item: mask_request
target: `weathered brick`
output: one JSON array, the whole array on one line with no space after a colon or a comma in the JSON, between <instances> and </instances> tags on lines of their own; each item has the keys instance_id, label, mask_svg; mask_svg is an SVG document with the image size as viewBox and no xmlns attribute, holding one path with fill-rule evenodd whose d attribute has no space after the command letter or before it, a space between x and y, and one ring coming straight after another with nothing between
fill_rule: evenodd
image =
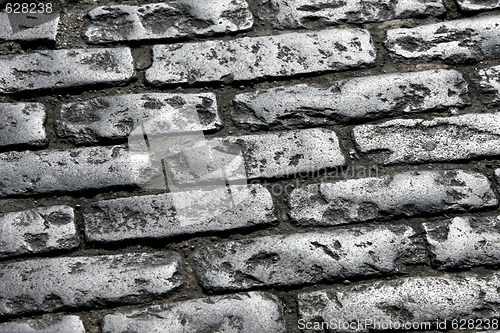
<instances>
[{"instance_id":1,"label":"weathered brick","mask_svg":"<svg viewBox=\"0 0 500 333\"><path fill-rule=\"evenodd\" d=\"M92 43L102 43L120 41L127 41L167 39L192 38L196 36L207 36L217 33L223 33L241 31L250 29L253 24L253 17L245 0L218 0L207 2L202 2L187 0L177 0L166 3L147 4L140 6L118 5L99 7L87 13L92 23L85 33L87 40Z\"/></svg>"},{"instance_id":2,"label":"weathered brick","mask_svg":"<svg viewBox=\"0 0 500 333\"><path fill-rule=\"evenodd\" d=\"M474 62L485 60L497 59L500 55L500 22L500 16L484 16L427 25L410 28L394 29L387 32L386 46L395 60L407 61L411 60L424 61L439 59L447 63L458 64Z\"/></svg>"},{"instance_id":3,"label":"weathered brick","mask_svg":"<svg viewBox=\"0 0 500 333\"><path fill-rule=\"evenodd\" d=\"M47 138L44 125L46 120L46 112L43 104L37 103L18 103L14 104L8 103L0 103L0 147L15 147L19 146L32 147L42 147L48 144Z\"/></svg>"},{"instance_id":4,"label":"weathered brick","mask_svg":"<svg viewBox=\"0 0 500 333\"><path fill-rule=\"evenodd\" d=\"M117 304L132 304L151 301L152 299L170 294L182 285L182 277L179 268L180 264L178 255L163 253L150 254L142 253L88 257L64 257L0 264L0 315L11 315L35 312L49 312L57 310L81 307L98 308L108 305Z\"/></svg>"},{"instance_id":5,"label":"weathered brick","mask_svg":"<svg viewBox=\"0 0 500 333\"><path fill-rule=\"evenodd\" d=\"M450 170L448 171L429 171L407 172L379 177L373 177L347 180L330 183L315 184L294 190L290 197L291 217L294 223L301 225L335 225L355 222L374 221L446 212L495 207L498 202L491 188L488 179L482 174L461 170Z\"/></svg>"},{"instance_id":6,"label":"weathered brick","mask_svg":"<svg viewBox=\"0 0 500 333\"><path fill-rule=\"evenodd\" d=\"M287 235L279 235L221 243L198 250L194 255L195 273L203 288L208 290L243 289L259 286L285 286L316 283L327 281L336 281L348 278L400 273L405 271L405 264L426 262L427 257L424 245L419 242L413 229L406 226L389 227L385 226L378 226L335 230L330 232L317 232Z\"/></svg>"},{"instance_id":7,"label":"weathered brick","mask_svg":"<svg viewBox=\"0 0 500 333\"><path fill-rule=\"evenodd\" d=\"M156 195L122 198L97 202L88 210L84 212L85 233L87 241L98 241L105 242L139 238L160 238L200 232L210 232L274 224L277 220L273 213L273 202L270 193L260 185L242 185L212 190L201 190L178 192Z\"/></svg>"},{"instance_id":8,"label":"weathered brick","mask_svg":"<svg viewBox=\"0 0 500 333\"><path fill-rule=\"evenodd\" d=\"M147 135L151 135L187 131L215 130L222 126L217 110L216 96L212 93L184 94L147 93L105 97L101 97L82 102L72 103L62 105L59 116L55 123L57 135L77 144L88 143L95 143L107 140L126 139L136 127L147 126Z\"/></svg>"},{"instance_id":9,"label":"weathered brick","mask_svg":"<svg viewBox=\"0 0 500 333\"><path fill-rule=\"evenodd\" d=\"M76 333L85 333L85 328L82 322L78 316L70 315L66 315L57 317L26 320L14 322L0 323L0 332L11 333L69 333L67 332Z\"/></svg>"},{"instance_id":10,"label":"weathered brick","mask_svg":"<svg viewBox=\"0 0 500 333\"><path fill-rule=\"evenodd\" d=\"M42 40L55 41L59 19L59 12L37 14L27 14L23 13L9 14L5 12L0 12L0 41L35 41Z\"/></svg>"},{"instance_id":11,"label":"weathered brick","mask_svg":"<svg viewBox=\"0 0 500 333\"><path fill-rule=\"evenodd\" d=\"M493 9L498 8L500 8L500 3L496 0L457 0L457 2L459 6L462 11L481 11Z\"/></svg>"},{"instance_id":12,"label":"weathered brick","mask_svg":"<svg viewBox=\"0 0 500 333\"><path fill-rule=\"evenodd\" d=\"M0 215L0 225L2 226L0 230L0 258L30 253L34 253L47 252L53 250L71 249L79 246L79 238L75 228L74 219L74 213L72 208L65 206L54 206L47 208L38 208L30 210L8 213Z\"/></svg>"},{"instance_id":13,"label":"weathered brick","mask_svg":"<svg viewBox=\"0 0 500 333\"><path fill-rule=\"evenodd\" d=\"M286 333L283 316L283 310L277 298L271 294L259 292L251 292L243 294L238 294L210 297L155 306L143 309L105 315L102 322L102 333L137 332L167 332L171 333L182 332L231 332L260 333L264 332L281 333Z\"/></svg>"},{"instance_id":14,"label":"weathered brick","mask_svg":"<svg viewBox=\"0 0 500 333\"><path fill-rule=\"evenodd\" d=\"M397 119L374 125L363 125L353 128L353 136L358 149L373 159L383 164L414 163L446 161L463 160L479 157L495 156L500 154L500 112L498 113L483 113L467 114L449 117L436 117L431 120L415 119Z\"/></svg>"},{"instance_id":15,"label":"weathered brick","mask_svg":"<svg viewBox=\"0 0 500 333\"><path fill-rule=\"evenodd\" d=\"M248 37L225 41L210 41L194 43L183 43L167 45L154 45L153 50L153 66L146 71L146 80L153 85L182 83L242 81L255 79L286 76L309 73L315 73L361 67L374 63L375 59L375 50L368 31L360 29L332 29L303 33L290 33L272 36Z\"/></svg>"},{"instance_id":16,"label":"weathered brick","mask_svg":"<svg viewBox=\"0 0 500 333\"><path fill-rule=\"evenodd\" d=\"M452 70L432 70L422 72L400 73L363 77L334 82L326 85L316 85L300 84L295 86L274 88L236 95L234 99L235 108L232 112L232 119L238 127L254 130L263 129L283 129L312 126L333 125L363 119L375 119L417 112L446 109L448 107L462 107L468 104L468 87L463 77L459 72Z\"/></svg>"},{"instance_id":17,"label":"weathered brick","mask_svg":"<svg viewBox=\"0 0 500 333\"><path fill-rule=\"evenodd\" d=\"M96 49L68 49L41 51L28 54L0 56L0 93L14 93L22 91L33 90L78 87L99 84L115 84L127 82L135 76L133 59L129 48L100 48Z\"/></svg>"},{"instance_id":18,"label":"weathered brick","mask_svg":"<svg viewBox=\"0 0 500 333\"><path fill-rule=\"evenodd\" d=\"M472 76L471 78L480 92L480 96L483 102L487 105L491 106L495 106L500 105L500 66L497 66L489 68L478 70L477 76Z\"/></svg>"},{"instance_id":19,"label":"weathered brick","mask_svg":"<svg viewBox=\"0 0 500 333\"><path fill-rule=\"evenodd\" d=\"M117 186L134 186L147 181L152 175L156 173L157 169L152 167L150 156L146 153L138 153L130 154L122 145L112 147L101 147L81 148L62 150L51 150L35 152L28 151L20 152L10 152L0 154L0 197L15 195L26 195L55 192L60 192L107 188Z\"/></svg>"},{"instance_id":20,"label":"weathered brick","mask_svg":"<svg viewBox=\"0 0 500 333\"><path fill-rule=\"evenodd\" d=\"M484 277L462 274L460 275L446 275L438 277L415 277L386 281L371 282L359 285L299 294L298 298L299 316L299 325L303 326L305 332L323 332L327 331L342 332L371 332L375 330L392 331L399 330L403 325L429 322L434 325L445 320L490 319L498 317L500 313L498 305L500 301L500 295L498 291L500 280L497 274L488 274ZM378 329L372 325L365 325L365 320L378 323ZM332 327L328 330L323 322L336 324L337 328ZM350 322L355 324L349 329ZM305 329L305 325L309 325L309 329Z\"/></svg>"},{"instance_id":21,"label":"weathered brick","mask_svg":"<svg viewBox=\"0 0 500 333\"><path fill-rule=\"evenodd\" d=\"M363 0L345 1L341 2L332 0L265 0L258 15L265 18L272 23L275 28L282 29L311 28L327 26L345 23L357 23L378 22L397 19L426 16L438 16L444 14L446 11L441 0L401 0L391 1L387 0L377 1Z\"/></svg>"},{"instance_id":22,"label":"weathered brick","mask_svg":"<svg viewBox=\"0 0 500 333\"><path fill-rule=\"evenodd\" d=\"M424 223L424 227L432 256L432 262L434 265L445 269L470 267L480 265L496 265L500 263L500 217L457 217L450 220Z\"/></svg>"}]
</instances>

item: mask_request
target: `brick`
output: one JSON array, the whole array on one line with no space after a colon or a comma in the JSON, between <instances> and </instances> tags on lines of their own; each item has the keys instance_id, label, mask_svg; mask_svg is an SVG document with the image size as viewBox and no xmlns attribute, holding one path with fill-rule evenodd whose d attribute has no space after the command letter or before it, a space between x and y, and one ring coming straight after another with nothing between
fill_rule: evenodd
<instances>
[{"instance_id":1,"label":"brick","mask_svg":"<svg viewBox=\"0 0 500 333\"><path fill-rule=\"evenodd\" d=\"M216 34L249 30L253 24L253 17L245 0L218 0L207 2L198 2L187 0L178 0L165 3L148 4L140 6L118 5L98 7L88 13L91 23L85 33L87 40L91 43L103 43L121 41L131 41L167 39L193 38L197 36L208 36Z\"/></svg>"},{"instance_id":2,"label":"brick","mask_svg":"<svg viewBox=\"0 0 500 333\"><path fill-rule=\"evenodd\" d=\"M278 299L271 294L259 292L251 292L243 294L236 294L210 297L154 306L142 309L105 315L102 322L102 333L137 332L215 332L236 332L255 333L268 332L285 333L286 329L284 324L283 311Z\"/></svg>"},{"instance_id":3,"label":"brick","mask_svg":"<svg viewBox=\"0 0 500 333\"><path fill-rule=\"evenodd\" d=\"M0 93L4 94L35 90L62 88L70 88L101 84L120 84L131 80L135 75L133 59L129 48L99 48L97 49L67 49L43 51L39 51L28 54L0 56Z\"/></svg>"},{"instance_id":4,"label":"brick","mask_svg":"<svg viewBox=\"0 0 500 333\"><path fill-rule=\"evenodd\" d=\"M77 144L97 143L102 141L124 139L130 135L136 127L145 126L149 135L187 131L215 130L221 128L222 124L218 114L215 93L183 94L148 93L150 94L136 94L95 98L87 101L63 104L59 112L59 117L55 123L57 135Z\"/></svg>"},{"instance_id":5,"label":"brick","mask_svg":"<svg viewBox=\"0 0 500 333\"><path fill-rule=\"evenodd\" d=\"M457 0L457 3L460 9L460 10L469 12L474 11L482 11L489 10L497 8L500 8L500 3L496 0Z\"/></svg>"},{"instance_id":6,"label":"brick","mask_svg":"<svg viewBox=\"0 0 500 333\"><path fill-rule=\"evenodd\" d=\"M0 323L0 332L21 333L65 333L69 332L76 333L85 333L84 325L78 316L70 315L65 315L56 317L26 320L14 322Z\"/></svg>"},{"instance_id":7,"label":"brick","mask_svg":"<svg viewBox=\"0 0 500 333\"><path fill-rule=\"evenodd\" d=\"M407 1L401 0L391 1L385 0L381 1L359 0L338 2L340 1L328 0L324 1L318 0L309 1L305 0L269 0L263 1L266 6L262 6L259 15L272 23L275 28L283 29L311 28L328 26L346 23L356 23L379 22L396 19L427 16L438 16L444 14L446 11L441 0L411 0Z\"/></svg>"},{"instance_id":8,"label":"brick","mask_svg":"<svg viewBox=\"0 0 500 333\"><path fill-rule=\"evenodd\" d=\"M199 190L169 193L165 194L123 198L101 201L97 202L83 214L85 233L87 241L95 241L106 242L140 238L159 238L203 232L212 232L269 225L274 224L277 220L273 213L274 208L272 198L269 192L260 185L245 185L211 190Z\"/></svg>"},{"instance_id":9,"label":"brick","mask_svg":"<svg viewBox=\"0 0 500 333\"><path fill-rule=\"evenodd\" d=\"M55 41L59 19L59 12L29 15L21 13L11 14L10 15L5 12L0 12L0 41L20 41L25 42L45 40L50 41Z\"/></svg>"},{"instance_id":10,"label":"brick","mask_svg":"<svg viewBox=\"0 0 500 333\"><path fill-rule=\"evenodd\" d=\"M491 319L498 317L500 312L497 304L500 300L498 289L500 282L497 274L488 274L484 277L462 274L460 275L445 275L437 277L415 277L398 279L391 281L380 281L322 291L303 293L298 295L299 325L309 325L310 329L304 329L303 332L321 332L330 331L325 325L321 328L322 322L333 324L331 331L340 332L353 332L394 331L408 324L430 322L433 325L444 320ZM372 325L365 325L365 320L378 323L378 329ZM349 327L349 323L354 323L349 330L342 327Z\"/></svg>"},{"instance_id":11,"label":"brick","mask_svg":"<svg viewBox=\"0 0 500 333\"><path fill-rule=\"evenodd\" d=\"M334 82L324 85L299 84L294 86L265 89L250 93L236 95L233 101L235 108L232 112L232 119L238 127L251 130L300 128L310 126L327 126L365 119L376 119L401 115L409 113L445 109L449 107L462 107L469 104L467 83L459 72L452 70L432 70L422 72L400 73L363 77Z\"/></svg>"},{"instance_id":12,"label":"brick","mask_svg":"<svg viewBox=\"0 0 500 333\"><path fill-rule=\"evenodd\" d=\"M272 36L248 37L225 41L209 41L193 43L183 43L167 45L154 45L153 50L153 65L145 73L146 81L154 85L188 83L246 81L260 78L281 77L309 73L318 73L364 67L375 62L375 50L368 31L360 29L332 29L303 33L290 33Z\"/></svg>"},{"instance_id":13,"label":"brick","mask_svg":"<svg viewBox=\"0 0 500 333\"><path fill-rule=\"evenodd\" d=\"M404 61L414 60L424 62L438 59L450 64L460 64L497 59L500 55L500 21L500 16L484 16L427 25L410 28L394 29L387 31L386 46L395 60Z\"/></svg>"},{"instance_id":14,"label":"brick","mask_svg":"<svg viewBox=\"0 0 500 333\"><path fill-rule=\"evenodd\" d=\"M330 232L315 232L287 235L277 235L239 241L232 241L209 246L195 252L194 261L196 276L205 290L245 289L262 286L289 286L342 280L346 278L375 276L405 272L405 264L427 262L427 257L424 245L417 240L416 233L412 228L405 226L389 227L383 226L335 230Z\"/></svg>"},{"instance_id":15,"label":"brick","mask_svg":"<svg viewBox=\"0 0 500 333\"><path fill-rule=\"evenodd\" d=\"M103 189L118 186L135 186L146 181L159 170L152 167L152 163L149 155L137 153L131 154L122 146L114 146L112 147L102 147L80 148L61 150L48 150L37 152L26 151L22 152L10 152L0 154L0 197L16 195L27 195L56 192L64 192L95 189Z\"/></svg>"},{"instance_id":16,"label":"brick","mask_svg":"<svg viewBox=\"0 0 500 333\"><path fill-rule=\"evenodd\" d=\"M479 157L495 156L500 154L500 141L499 137L500 131L500 113L474 113L448 117L436 117L431 120L415 119L397 119L374 125L366 125L358 126L353 129L353 136L358 149L374 160L385 165L403 163L416 163L463 160Z\"/></svg>"},{"instance_id":17,"label":"brick","mask_svg":"<svg viewBox=\"0 0 500 333\"><path fill-rule=\"evenodd\" d=\"M471 78L475 84L477 88L480 93L480 97L483 102L484 103L489 106L496 106L500 105L500 66L496 66L490 68L482 69L477 72L478 76L472 76Z\"/></svg>"},{"instance_id":18,"label":"brick","mask_svg":"<svg viewBox=\"0 0 500 333\"><path fill-rule=\"evenodd\" d=\"M3 258L16 255L46 252L55 250L72 249L79 245L79 239L74 222L74 213L72 208L67 206L54 206L46 208L38 208L24 211L0 214L0 224L2 227L0 230L0 258Z\"/></svg>"},{"instance_id":19,"label":"brick","mask_svg":"<svg viewBox=\"0 0 500 333\"><path fill-rule=\"evenodd\" d=\"M46 121L46 113L44 105L39 103L0 103L0 147L19 147L21 146L31 148L42 147L46 146L48 142L44 125Z\"/></svg>"},{"instance_id":20,"label":"brick","mask_svg":"<svg viewBox=\"0 0 500 333\"><path fill-rule=\"evenodd\" d=\"M148 254L144 253L125 254L88 257L64 257L0 264L0 315L13 315L36 312L50 312L58 310L84 307L89 308L99 308L109 305L116 305L133 304L150 301L170 294L180 287L183 279L179 270L180 262L179 256L167 253Z\"/></svg>"},{"instance_id":21,"label":"brick","mask_svg":"<svg viewBox=\"0 0 500 333\"><path fill-rule=\"evenodd\" d=\"M330 183L315 184L294 190L291 194L289 204L291 208L290 216L294 223L302 226L335 225L357 222L376 221L415 216L448 212L458 212L497 206L498 202L491 188L488 179L482 174L461 170L450 170L448 171L417 171L400 173L381 177L372 177L347 180Z\"/></svg>"},{"instance_id":22,"label":"brick","mask_svg":"<svg viewBox=\"0 0 500 333\"><path fill-rule=\"evenodd\" d=\"M500 223L500 217L456 217L450 220L433 222L428 222L423 224L426 233L426 237L432 256L432 264L440 269L461 268L471 267L479 265L496 265L500 263Z\"/></svg>"}]
</instances>

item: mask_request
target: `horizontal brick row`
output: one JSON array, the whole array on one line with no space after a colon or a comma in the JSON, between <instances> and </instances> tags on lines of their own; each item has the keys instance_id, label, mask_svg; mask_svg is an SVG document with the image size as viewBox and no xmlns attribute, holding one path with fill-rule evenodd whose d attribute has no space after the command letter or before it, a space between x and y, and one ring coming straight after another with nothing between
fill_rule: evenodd
<instances>
[{"instance_id":1,"label":"horizontal brick row","mask_svg":"<svg viewBox=\"0 0 500 333\"><path fill-rule=\"evenodd\" d=\"M269 36L239 38L227 41L212 41L153 46L153 66L146 71L145 77L148 82L154 85L189 83L242 81L261 78L278 77L309 73L318 73L328 71L335 71L363 67L374 63L376 56L369 32L361 29L333 29L302 33L291 33Z\"/></svg>"},{"instance_id":2,"label":"horizontal brick row","mask_svg":"<svg viewBox=\"0 0 500 333\"><path fill-rule=\"evenodd\" d=\"M81 320L78 316L70 315L65 315L56 317L26 320L18 321L14 322L0 323L0 332L19 333L69 333L67 332L76 333L86 333L85 328Z\"/></svg>"},{"instance_id":3,"label":"horizontal brick row","mask_svg":"<svg viewBox=\"0 0 500 333\"><path fill-rule=\"evenodd\" d=\"M232 119L238 127L254 130L263 129L282 129L330 125L349 122L364 119L374 119L402 115L408 113L445 109L449 107L462 107L469 104L468 95L468 87L463 77L459 72L452 70L433 70L429 71L389 74L356 78L319 85L300 84L295 86L266 89L250 93L238 94L234 99L235 109L232 113Z\"/></svg>"},{"instance_id":4,"label":"horizontal brick row","mask_svg":"<svg viewBox=\"0 0 500 333\"><path fill-rule=\"evenodd\" d=\"M166 3L155 3L139 6L117 5L98 7L89 12L88 15L92 23L85 32L85 36L90 43L104 43L108 42L167 39L192 38L196 36L207 36L217 33L226 33L247 30L253 26L253 17L245 0L216 0L208 3L185 0L177 0Z\"/></svg>"},{"instance_id":5,"label":"horizontal brick row","mask_svg":"<svg viewBox=\"0 0 500 333\"><path fill-rule=\"evenodd\" d=\"M72 249L78 246L80 242L74 223L74 213L72 208L65 206L54 206L47 208L38 208L30 210L0 214L0 258L17 255L46 252L54 250Z\"/></svg>"},{"instance_id":6,"label":"horizontal brick row","mask_svg":"<svg viewBox=\"0 0 500 333\"><path fill-rule=\"evenodd\" d=\"M39 103L0 103L0 148L25 147L34 148L47 146L48 142L44 125L46 120L46 111L44 105Z\"/></svg>"},{"instance_id":7,"label":"horizontal brick row","mask_svg":"<svg viewBox=\"0 0 500 333\"><path fill-rule=\"evenodd\" d=\"M144 253L112 255L89 257L63 257L16 262L0 265L0 315L14 315L37 312L50 312L63 309L80 308L99 308L107 305L130 304L150 301L158 297L169 295L182 285L183 279L180 270L180 258L176 255L165 253L148 254Z\"/></svg>"},{"instance_id":8,"label":"horizontal brick row","mask_svg":"<svg viewBox=\"0 0 500 333\"><path fill-rule=\"evenodd\" d=\"M9 14L5 12L0 12L0 41L55 41L59 19L59 13L54 9L52 13L45 12L45 13L30 14L24 13ZM41 9L39 6L37 10Z\"/></svg>"}]
</instances>

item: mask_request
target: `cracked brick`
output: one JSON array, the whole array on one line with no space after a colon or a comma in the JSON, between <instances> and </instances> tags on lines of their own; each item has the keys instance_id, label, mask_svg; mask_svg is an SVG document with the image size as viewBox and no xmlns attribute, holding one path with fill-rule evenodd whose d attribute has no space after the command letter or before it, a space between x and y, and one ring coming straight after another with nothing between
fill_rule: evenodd
<instances>
[{"instance_id":1,"label":"cracked brick","mask_svg":"<svg viewBox=\"0 0 500 333\"><path fill-rule=\"evenodd\" d=\"M381 177L372 177L339 181L331 183L314 184L294 190L290 196L289 205L291 209L290 216L294 223L303 226L334 225L358 222L387 220L398 218L457 211L467 211L471 209L492 208L496 206L498 202L487 178L483 174L461 170L450 170L446 171L416 171L400 173Z\"/></svg>"},{"instance_id":2,"label":"cracked brick","mask_svg":"<svg viewBox=\"0 0 500 333\"><path fill-rule=\"evenodd\" d=\"M330 232L315 232L286 235L276 235L238 241L234 241L208 246L197 251L194 256L195 273L204 289L216 291L242 289L264 286L287 286L325 282L340 281L346 278L377 276L385 274L395 274L405 272L405 264L425 263L427 259L425 247L418 239L414 230L407 226L390 227L386 226L379 226L335 230Z\"/></svg>"},{"instance_id":3,"label":"cracked brick","mask_svg":"<svg viewBox=\"0 0 500 333\"><path fill-rule=\"evenodd\" d=\"M475 84L477 88L480 93L480 97L485 104L489 106L496 106L500 105L500 66L496 66L490 68L482 69L477 72L477 75L473 75L471 78Z\"/></svg>"},{"instance_id":4,"label":"cracked brick","mask_svg":"<svg viewBox=\"0 0 500 333\"><path fill-rule=\"evenodd\" d=\"M253 24L253 17L245 0L216 0L208 2L203 2L188 0L176 0L165 3L158 3L139 6L117 5L98 7L87 13L92 23L85 32L85 36L90 43L103 43L121 41L137 41L146 40L192 38L199 36L208 36L216 34L235 32L249 30Z\"/></svg>"},{"instance_id":5,"label":"cracked brick","mask_svg":"<svg viewBox=\"0 0 500 333\"><path fill-rule=\"evenodd\" d=\"M453 70L432 70L419 72L389 74L348 79L321 85L300 84L295 86L272 88L236 95L233 101L235 108L232 112L232 119L237 126L244 129L257 130L300 128L311 126L327 126L368 119L377 119L417 112L441 110L450 107L463 107L469 104L468 87L461 73Z\"/></svg>"},{"instance_id":6,"label":"cracked brick","mask_svg":"<svg viewBox=\"0 0 500 333\"><path fill-rule=\"evenodd\" d=\"M58 12L38 14L32 15L24 13L9 14L5 12L0 12L0 41L19 41L23 42L40 41L55 41L56 37L59 19L60 17Z\"/></svg>"},{"instance_id":7,"label":"cracked brick","mask_svg":"<svg viewBox=\"0 0 500 333\"><path fill-rule=\"evenodd\" d=\"M0 103L0 147L11 148L20 147L35 148L47 146L48 142L45 128L46 116L46 111L44 105L39 103Z\"/></svg>"},{"instance_id":8,"label":"cracked brick","mask_svg":"<svg viewBox=\"0 0 500 333\"><path fill-rule=\"evenodd\" d=\"M354 68L360 68L375 63L375 50L368 31L360 29L331 29L304 33L290 33L270 36L252 37L247 37L226 41L211 41L153 46L153 65L145 74L146 81L154 85L188 83L246 81L260 78L283 77L301 74L343 70Z\"/></svg>"},{"instance_id":9,"label":"cracked brick","mask_svg":"<svg viewBox=\"0 0 500 333\"><path fill-rule=\"evenodd\" d=\"M180 260L178 255L167 253L148 254L144 253L131 253L127 254L87 257L62 257L0 264L0 315L16 315L37 312L50 312L63 309L86 308L100 308L111 305L135 304L148 301L171 294L183 284L183 278L179 270Z\"/></svg>"},{"instance_id":10,"label":"cracked brick","mask_svg":"<svg viewBox=\"0 0 500 333\"><path fill-rule=\"evenodd\" d=\"M286 332L283 316L283 309L278 299L269 293L257 292L250 292L242 294L236 294L210 297L154 306L143 309L105 315L102 321L102 333L113 333L137 331L144 332L168 332L172 333L179 332L234 332L257 333L265 332L282 333Z\"/></svg>"},{"instance_id":11,"label":"cracked brick","mask_svg":"<svg viewBox=\"0 0 500 333\"><path fill-rule=\"evenodd\" d=\"M0 331L7 333L65 333L69 332L74 333L85 333L85 328L80 318L74 315L64 315L50 318L46 318L26 320L18 321L14 322L0 323Z\"/></svg>"}]
</instances>

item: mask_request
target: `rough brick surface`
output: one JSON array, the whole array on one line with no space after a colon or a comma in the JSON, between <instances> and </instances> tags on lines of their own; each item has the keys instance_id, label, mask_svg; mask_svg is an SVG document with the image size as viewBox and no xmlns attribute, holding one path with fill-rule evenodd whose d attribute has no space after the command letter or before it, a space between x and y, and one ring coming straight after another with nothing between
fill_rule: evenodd
<instances>
[{"instance_id":1,"label":"rough brick surface","mask_svg":"<svg viewBox=\"0 0 500 333\"><path fill-rule=\"evenodd\" d=\"M70 315L65 315L57 317L27 320L14 322L0 323L0 332L11 333L69 333L67 332L76 333L85 333L84 325L78 316Z\"/></svg>"},{"instance_id":2,"label":"rough brick surface","mask_svg":"<svg viewBox=\"0 0 500 333\"><path fill-rule=\"evenodd\" d=\"M484 16L415 27L389 30L385 44L394 59L405 61L411 60L424 61L439 59L448 63L459 64L494 59L500 57L500 31L498 27L500 23L500 16Z\"/></svg>"},{"instance_id":3,"label":"rough brick surface","mask_svg":"<svg viewBox=\"0 0 500 333\"><path fill-rule=\"evenodd\" d=\"M65 104L61 107L59 117L55 122L57 136L79 144L95 143L107 140L126 139L136 127L144 126L148 135L169 134L174 132L212 130L220 128L222 124L217 112L216 96L212 93L188 94L147 93L106 97L101 97L82 102Z\"/></svg>"},{"instance_id":4,"label":"rough brick surface","mask_svg":"<svg viewBox=\"0 0 500 333\"><path fill-rule=\"evenodd\" d=\"M165 194L115 199L97 202L93 207L84 213L85 232L87 240L104 242L138 238L159 238L201 232L210 232L269 225L277 221L273 213L274 208L270 193L260 185L243 185L211 190L203 190L176 192Z\"/></svg>"},{"instance_id":5,"label":"rough brick surface","mask_svg":"<svg viewBox=\"0 0 500 333\"><path fill-rule=\"evenodd\" d=\"M182 277L179 270L179 256L163 253L150 254L140 253L134 254L113 255L90 257L67 257L35 260L5 264L0 265L0 315L9 315L43 311L45 312L68 308L85 307L98 308L106 305L145 302L159 296L164 296L172 292L182 284Z\"/></svg>"},{"instance_id":6,"label":"rough brick surface","mask_svg":"<svg viewBox=\"0 0 500 333\"><path fill-rule=\"evenodd\" d=\"M217 33L233 32L251 29L253 22L253 17L245 0L218 0L207 2L203 2L188 0L178 0L165 3L150 4L139 6L117 5L94 8L88 15L92 23L85 33L86 38L92 43L101 43L121 41L191 38L197 36L207 36Z\"/></svg>"},{"instance_id":7,"label":"rough brick surface","mask_svg":"<svg viewBox=\"0 0 500 333\"><path fill-rule=\"evenodd\" d=\"M500 105L500 66L493 67L479 70L477 76L472 76L472 79L475 83L478 89L481 94L482 101L489 106L493 106Z\"/></svg>"},{"instance_id":8,"label":"rough brick surface","mask_svg":"<svg viewBox=\"0 0 500 333\"><path fill-rule=\"evenodd\" d=\"M12 93L29 90L64 88L77 87L100 84L115 84L127 82L133 78L135 74L133 59L129 48L101 48L97 49L72 49L40 51L29 54L0 56L0 93Z\"/></svg>"},{"instance_id":9,"label":"rough brick surface","mask_svg":"<svg viewBox=\"0 0 500 333\"><path fill-rule=\"evenodd\" d=\"M298 301L300 319L304 324L311 323L311 328L315 323L328 322L337 323L341 326L354 322L369 320L394 327L400 327L408 323L432 322L456 319L496 318L500 313L498 305L500 301L500 296L497 289L500 282L497 274L490 274L482 278L472 275L446 275L438 277L429 277L407 278L390 281L381 281L349 287L299 294ZM362 324L351 330L338 329L334 332L364 332L373 331L374 327L366 327ZM321 329L307 329L303 332L326 332ZM383 331L391 331L389 328Z\"/></svg>"},{"instance_id":10,"label":"rough brick surface","mask_svg":"<svg viewBox=\"0 0 500 333\"><path fill-rule=\"evenodd\" d=\"M74 222L74 213L72 208L65 206L55 206L47 208L40 208L24 211L0 214L0 258L16 255L31 253L47 252L53 250L71 249L79 246L79 239Z\"/></svg>"},{"instance_id":11,"label":"rough brick surface","mask_svg":"<svg viewBox=\"0 0 500 333\"><path fill-rule=\"evenodd\" d=\"M81 148L62 150L51 150L39 152L11 152L0 154L0 197L15 195L22 195L95 189L102 189L117 186L134 186L148 180L158 170L153 168L149 155L136 153L130 155L122 145L113 147L103 147Z\"/></svg>"},{"instance_id":12,"label":"rough brick surface","mask_svg":"<svg viewBox=\"0 0 500 333\"><path fill-rule=\"evenodd\" d=\"M431 120L413 119L397 119L374 125L363 125L353 128L353 136L358 149L373 159L383 164L412 163L464 160L479 157L495 156L500 154L500 112L498 113L478 113L447 117L438 117Z\"/></svg>"},{"instance_id":13,"label":"rough brick surface","mask_svg":"<svg viewBox=\"0 0 500 333\"><path fill-rule=\"evenodd\" d=\"M481 11L493 9L498 8L500 8L500 3L496 0L457 0L460 9L464 11Z\"/></svg>"},{"instance_id":14,"label":"rough brick surface","mask_svg":"<svg viewBox=\"0 0 500 333\"><path fill-rule=\"evenodd\" d=\"M18 146L29 147L42 147L48 144L45 128L46 114L45 107L39 103L0 103L0 147L14 147Z\"/></svg>"},{"instance_id":15,"label":"rough brick surface","mask_svg":"<svg viewBox=\"0 0 500 333\"><path fill-rule=\"evenodd\" d=\"M484 175L462 170L450 170L448 171L430 171L408 172L384 176L379 178L373 177L356 179L327 183L315 184L294 190L290 197L291 217L294 222L300 225L333 225L367 221L375 221L437 213L492 207L497 206L497 200L491 188L488 180Z\"/></svg>"},{"instance_id":16,"label":"rough brick surface","mask_svg":"<svg viewBox=\"0 0 500 333\"><path fill-rule=\"evenodd\" d=\"M429 242L433 264L441 268L461 268L482 265L495 265L500 263L500 217L474 217L457 217L447 221L429 222L424 224L428 244Z\"/></svg>"},{"instance_id":17,"label":"rough brick surface","mask_svg":"<svg viewBox=\"0 0 500 333\"><path fill-rule=\"evenodd\" d=\"M209 41L205 42L163 45L154 45L153 50L153 65L146 73L146 80L154 85L163 84L206 82L224 82L250 80L259 78L278 77L309 73L315 73L361 67L371 64L375 61L375 51L368 31L360 29L332 29L305 33L291 33L271 36L253 37L248 37L227 41Z\"/></svg>"},{"instance_id":18,"label":"rough brick surface","mask_svg":"<svg viewBox=\"0 0 500 333\"><path fill-rule=\"evenodd\" d=\"M0 12L0 41L37 41L42 40L55 41L59 19L59 13L56 12L33 15L18 13L9 15L5 12Z\"/></svg>"},{"instance_id":19,"label":"rough brick surface","mask_svg":"<svg viewBox=\"0 0 500 333\"><path fill-rule=\"evenodd\" d=\"M398 273L404 271L404 263L424 263L427 259L425 249L416 239L416 233L412 228L405 226L392 227L380 226L376 227L346 229L320 233L319 232L287 235L280 235L222 243L199 250L195 254L195 268L196 274L203 288L210 290L243 289L259 286L284 286L341 280L346 278Z\"/></svg>"},{"instance_id":20,"label":"rough brick surface","mask_svg":"<svg viewBox=\"0 0 500 333\"><path fill-rule=\"evenodd\" d=\"M394 1L384 0L380 1L368 0L341 1L329 0L262 0L262 6L259 15L272 22L273 26L279 29L312 28L332 25L344 23L356 23L377 22L395 19L424 16L436 16L444 14L446 11L441 0L398 0Z\"/></svg>"},{"instance_id":21,"label":"rough brick surface","mask_svg":"<svg viewBox=\"0 0 500 333\"><path fill-rule=\"evenodd\" d=\"M232 113L233 120L238 127L254 130L265 129L283 129L312 126L331 125L365 119L375 119L400 115L408 113L444 109L451 106L460 107L468 104L468 87L463 77L459 72L452 70L433 70L421 72L390 74L349 79L325 85L312 85L302 84L294 86L266 89L255 92L236 95L234 99L235 109Z\"/></svg>"},{"instance_id":22,"label":"rough brick surface","mask_svg":"<svg viewBox=\"0 0 500 333\"><path fill-rule=\"evenodd\" d=\"M259 333L263 332L286 333L283 317L283 311L278 299L271 294L258 292L248 292L250 293L210 297L150 307L145 309L107 315L103 318L102 325L103 333L138 332L167 332L171 333L194 332L232 332Z\"/></svg>"}]
</instances>

